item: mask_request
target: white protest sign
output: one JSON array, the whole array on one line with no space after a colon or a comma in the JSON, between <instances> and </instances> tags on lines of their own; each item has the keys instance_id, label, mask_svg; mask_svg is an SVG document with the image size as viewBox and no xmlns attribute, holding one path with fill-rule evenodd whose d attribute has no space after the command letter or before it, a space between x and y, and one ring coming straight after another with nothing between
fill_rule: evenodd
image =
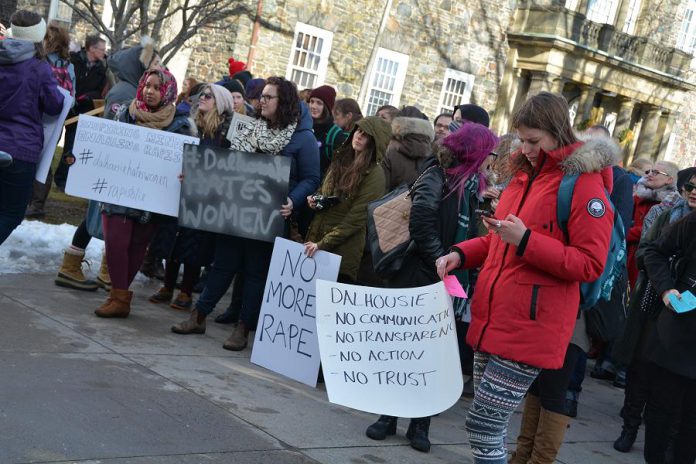
<instances>
[{"instance_id":1,"label":"white protest sign","mask_svg":"<svg viewBox=\"0 0 696 464\"><path fill-rule=\"evenodd\" d=\"M70 169L65 191L71 195L170 216L178 217L181 183L177 178L182 172L183 144L199 144L197 138L89 116L80 115L73 151L76 160Z\"/></svg>"},{"instance_id":2,"label":"white protest sign","mask_svg":"<svg viewBox=\"0 0 696 464\"><path fill-rule=\"evenodd\" d=\"M255 118L237 113L235 112L233 115L228 132L226 136L228 140L232 141L237 135L241 129L251 127L254 125Z\"/></svg>"},{"instance_id":3,"label":"white protest sign","mask_svg":"<svg viewBox=\"0 0 696 464\"><path fill-rule=\"evenodd\" d=\"M74 100L68 91L58 86L58 90L64 97L63 107L60 114L55 116L51 116L44 114L42 120L44 139L43 149L39 159L36 171L35 178L38 182L45 184L58 142L61 136L64 124Z\"/></svg>"},{"instance_id":4,"label":"white protest sign","mask_svg":"<svg viewBox=\"0 0 696 464\"><path fill-rule=\"evenodd\" d=\"M334 403L371 413L409 418L432 416L448 409L460 398L463 386L454 316L451 300L442 282L424 287L405 289L383 289L341 284L319 280L317 284L317 326L322 364L329 400Z\"/></svg>"},{"instance_id":5,"label":"white protest sign","mask_svg":"<svg viewBox=\"0 0 696 464\"><path fill-rule=\"evenodd\" d=\"M281 238L276 238L253 347L251 362L313 387L316 385L320 361L316 327L316 296L315 283L317 279L336 281L339 272L341 256L322 251L317 252L312 259L304 255L304 245Z\"/></svg>"}]
</instances>

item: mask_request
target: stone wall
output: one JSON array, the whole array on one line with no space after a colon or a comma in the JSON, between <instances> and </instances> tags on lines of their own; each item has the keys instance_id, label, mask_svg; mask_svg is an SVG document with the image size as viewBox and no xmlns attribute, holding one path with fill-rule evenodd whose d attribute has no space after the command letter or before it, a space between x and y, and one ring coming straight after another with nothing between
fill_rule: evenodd
<instances>
[{"instance_id":1,"label":"stone wall","mask_svg":"<svg viewBox=\"0 0 696 464\"><path fill-rule=\"evenodd\" d=\"M516 2L509 0L462 2L454 0L394 0L381 39L376 45L377 37L386 2L382 0L364 0L356 2L346 2L338 0L271 0L264 2L263 16L278 32L262 28L256 48L256 58L251 69L256 76L285 75L290 56L295 25L298 21L334 32L328 71L325 83L337 88L338 96L358 99L363 79L367 76L371 52L375 45L409 55L409 64L400 105L415 104L432 116L436 115L446 67L474 74L475 80L471 101L492 110L495 106L507 48L504 32L507 28ZM240 22L235 53L242 58L248 54L253 26L251 21Z\"/></svg>"}]
</instances>

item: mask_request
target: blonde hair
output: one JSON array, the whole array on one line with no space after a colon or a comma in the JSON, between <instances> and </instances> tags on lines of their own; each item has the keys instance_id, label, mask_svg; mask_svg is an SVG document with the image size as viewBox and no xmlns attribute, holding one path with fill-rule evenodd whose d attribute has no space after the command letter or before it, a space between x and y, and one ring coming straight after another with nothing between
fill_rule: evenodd
<instances>
[{"instance_id":1,"label":"blonde hair","mask_svg":"<svg viewBox=\"0 0 696 464\"><path fill-rule=\"evenodd\" d=\"M642 158L638 158L633 160L627 169L627 171L639 176L644 176L646 170L653 168L653 162L648 159Z\"/></svg>"},{"instance_id":2,"label":"blonde hair","mask_svg":"<svg viewBox=\"0 0 696 464\"><path fill-rule=\"evenodd\" d=\"M201 136L214 137L219 126L223 123L225 119L224 115L219 113L217 105L213 105L213 107L210 111L204 112L200 111L199 107L196 108L193 118L196 125ZM207 90L214 91L209 84L202 87L200 94Z\"/></svg>"}]
</instances>

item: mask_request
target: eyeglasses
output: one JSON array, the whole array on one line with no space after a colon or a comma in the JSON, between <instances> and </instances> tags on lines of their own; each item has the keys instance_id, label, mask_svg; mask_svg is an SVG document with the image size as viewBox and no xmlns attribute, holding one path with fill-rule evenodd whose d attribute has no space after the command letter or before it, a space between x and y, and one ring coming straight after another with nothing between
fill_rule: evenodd
<instances>
[{"instance_id":1,"label":"eyeglasses","mask_svg":"<svg viewBox=\"0 0 696 464\"><path fill-rule=\"evenodd\" d=\"M209 100L207 99L212 99L215 97L210 93L202 93L199 98L202 99Z\"/></svg>"},{"instance_id":2,"label":"eyeglasses","mask_svg":"<svg viewBox=\"0 0 696 464\"><path fill-rule=\"evenodd\" d=\"M659 174L669 177L669 174L663 171L661 171L656 169L652 169L650 170L646 170L645 173L646 176L653 175L659 175Z\"/></svg>"},{"instance_id":3,"label":"eyeglasses","mask_svg":"<svg viewBox=\"0 0 696 464\"><path fill-rule=\"evenodd\" d=\"M691 193L695 188L696 190L696 185L695 185L691 183L688 183L684 184L683 188L687 193Z\"/></svg>"},{"instance_id":4,"label":"eyeglasses","mask_svg":"<svg viewBox=\"0 0 696 464\"><path fill-rule=\"evenodd\" d=\"M263 94L260 96L260 100L263 102L267 102L266 103L273 99L278 98L280 97L276 96Z\"/></svg>"}]
</instances>

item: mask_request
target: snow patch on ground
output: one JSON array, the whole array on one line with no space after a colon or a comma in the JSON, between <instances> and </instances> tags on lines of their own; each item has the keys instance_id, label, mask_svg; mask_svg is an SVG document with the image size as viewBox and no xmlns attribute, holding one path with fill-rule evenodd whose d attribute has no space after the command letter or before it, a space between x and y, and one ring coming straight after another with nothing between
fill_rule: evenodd
<instances>
[{"instance_id":1,"label":"snow patch on ground","mask_svg":"<svg viewBox=\"0 0 696 464\"><path fill-rule=\"evenodd\" d=\"M76 227L68 224L56 225L48 224L38 221L24 221L0 247L0 274L35 273L53 274L57 273L63 257L64 250L70 245ZM84 270L87 275L96 275L99 269L103 247L102 240L93 239L87 249L86 258L91 265L91 269L85 266Z\"/></svg>"}]
</instances>

